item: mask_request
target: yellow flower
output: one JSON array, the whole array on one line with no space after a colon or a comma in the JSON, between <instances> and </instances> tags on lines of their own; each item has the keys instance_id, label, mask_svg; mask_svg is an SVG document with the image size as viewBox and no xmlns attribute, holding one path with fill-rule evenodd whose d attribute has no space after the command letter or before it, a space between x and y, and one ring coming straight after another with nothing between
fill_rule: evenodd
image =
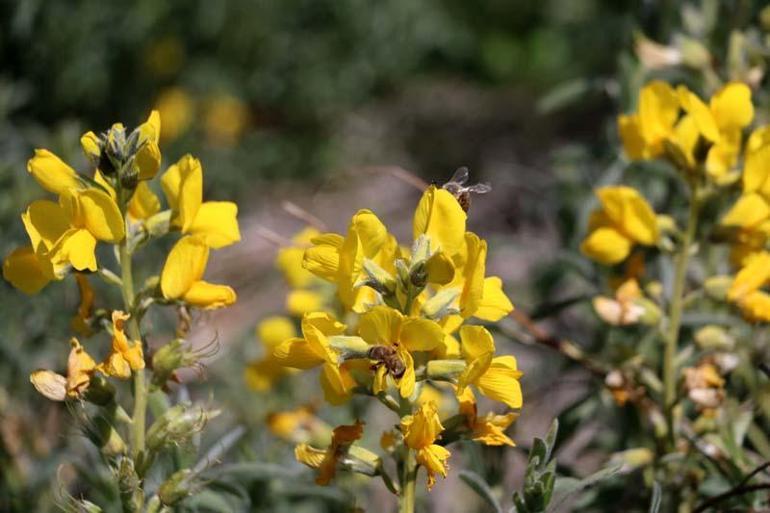
<instances>
[{"instance_id":1,"label":"yellow flower","mask_svg":"<svg viewBox=\"0 0 770 513\"><path fill-rule=\"evenodd\" d=\"M82 187L80 180L75 170L70 167L50 151L43 149L36 149L34 157L28 161L27 168L43 189L52 193L59 195L70 189L76 189Z\"/></svg>"},{"instance_id":2,"label":"yellow flower","mask_svg":"<svg viewBox=\"0 0 770 513\"><path fill-rule=\"evenodd\" d=\"M336 427L333 431L331 444L325 451L314 448L306 444L299 444L295 449L295 456L298 461L312 468L318 469L318 475L315 482L319 485L328 485L335 476L338 464L347 454L353 443L362 437L364 424L357 420L354 425L344 425Z\"/></svg>"},{"instance_id":3,"label":"yellow flower","mask_svg":"<svg viewBox=\"0 0 770 513\"><path fill-rule=\"evenodd\" d=\"M664 142L673 135L675 124L679 116L679 99L673 88L664 81L652 81L643 87L640 92L637 112L630 115L621 115L618 119L619 130L627 156L634 160L655 158L663 154L665 148Z\"/></svg>"},{"instance_id":4,"label":"yellow flower","mask_svg":"<svg viewBox=\"0 0 770 513\"><path fill-rule=\"evenodd\" d=\"M286 369L277 362L273 354L275 348L286 340L296 337L296 330L291 319L281 316L274 316L263 319L257 326L257 337L264 347L264 356L260 359L252 361L245 370L245 379L250 388L257 391L265 391L270 389L277 380L286 374Z\"/></svg>"},{"instance_id":5,"label":"yellow flower","mask_svg":"<svg viewBox=\"0 0 770 513\"><path fill-rule=\"evenodd\" d=\"M415 389L415 376L412 352L433 350L443 343L444 334L441 328L436 322L422 318L406 317L395 309L385 306L377 306L361 316L358 329L361 336L365 341L373 346L379 346L385 351L395 351L394 356L404 368L397 371L382 360L377 360L374 365L375 375L373 390L375 394L386 389L386 378L389 374L397 383L401 396L406 398L411 397Z\"/></svg>"},{"instance_id":6,"label":"yellow flower","mask_svg":"<svg viewBox=\"0 0 770 513\"><path fill-rule=\"evenodd\" d=\"M124 323L130 316L119 310L112 311L113 336L111 352L105 361L98 367L104 374L121 379L128 379L131 375L131 371L142 370L145 366L141 340L136 340L129 342L124 330Z\"/></svg>"},{"instance_id":7,"label":"yellow flower","mask_svg":"<svg viewBox=\"0 0 770 513\"><path fill-rule=\"evenodd\" d=\"M465 415L471 432L471 439L489 446L498 446L502 445L515 446L513 440L505 434L505 430L519 417L516 413L510 413L503 415L489 413L484 417L477 417L477 406L474 394L470 388L466 388L464 392L459 394L458 398L460 409L460 413Z\"/></svg>"},{"instance_id":8,"label":"yellow flower","mask_svg":"<svg viewBox=\"0 0 770 513\"><path fill-rule=\"evenodd\" d=\"M690 115L701 136L712 144L708 151L705 164L707 173L715 178L721 177L735 165L740 151L742 129L750 124L754 116L754 110L751 100L751 91L747 85L739 82L732 82L727 84L713 95L708 106L696 95L683 86L679 86L677 91L682 108Z\"/></svg>"},{"instance_id":9,"label":"yellow flower","mask_svg":"<svg viewBox=\"0 0 770 513\"><path fill-rule=\"evenodd\" d=\"M194 102L190 95L183 88L177 87L172 87L163 91L156 101L156 108L163 120L163 131L161 135L161 140L168 141L172 141L184 134L191 124L193 118Z\"/></svg>"},{"instance_id":10,"label":"yellow flower","mask_svg":"<svg viewBox=\"0 0 770 513\"><path fill-rule=\"evenodd\" d=\"M727 299L738 306L746 319L753 322L770 322L770 294L760 289L770 282L770 252L760 252L746 259L744 267L737 274L727 293Z\"/></svg>"},{"instance_id":11,"label":"yellow flower","mask_svg":"<svg viewBox=\"0 0 770 513\"><path fill-rule=\"evenodd\" d=\"M372 288L356 286L365 278L363 267L364 258L371 260L390 272L395 273L394 261L399 251L397 243L374 213L368 210L361 210L353 216L346 236L330 233L324 234L312 239L312 246L305 251L303 264L305 268L317 276L336 285L338 297L346 309L362 314L368 305L375 304L376 293Z\"/></svg>"},{"instance_id":12,"label":"yellow flower","mask_svg":"<svg viewBox=\"0 0 770 513\"><path fill-rule=\"evenodd\" d=\"M46 200L38 200L31 203L22 218L33 248L42 259L49 259L55 270L59 269L68 264L78 270L97 270L95 251L97 241L112 243L120 242L125 236L124 222L117 205L110 195L98 189L69 189L62 192L59 203ZM58 276L61 271L55 272Z\"/></svg>"},{"instance_id":13,"label":"yellow flower","mask_svg":"<svg viewBox=\"0 0 770 513\"><path fill-rule=\"evenodd\" d=\"M311 241L320 235L319 231L311 227L307 227L292 237L292 245L281 248L278 252L276 259L276 265L283 275L287 283L292 289L286 297L286 308L291 315L301 316L308 313L327 309L324 295L317 290L324 286L325 282L303 267L304 251L311 246Z\"/></svg>"},{"instance_id":14,"label":"yellow flower","mask_svg":"<svg viewBox=\"0 0 770 513\"><path fill-rule=\"evenodd\" d=\"M302 338L296 337L285 341L276 347L273 354L279 364L289 368L306 369L322 366L320 380L325 397L328 402L336 405L341 404L349 399L354 382L352 378L345 368L340 368L339 355L331 345L330 338L344 333L346 326L334 319L331 315L321 312L305 314L301 322Z\"/></svg>"},{"instance_id":15,"label":"yellow flower","mask_svg":"<svg viewBox=\"0 0 770 513\"><path fill-rule=\"evenodd\" d=\"M200 161L187 154L175 164L169 167L161 179L161 184L172 212L171 224L186 234L199 235L209 247L216 249L221 248L239 241L240 235L237 219L237 204L226 201L215 201L203 202L203 174Z\"/></svg>"},{"instance_id":16,"label":"yellow flower","mask_svg":"<svg viewBox=\"0 0 770 513\"><path fill-rule=\"evenodd\" d=\"M601 204L601 208L593 212L589 221L589 234L581 246L581 251L590 258L604 265L617 264L626 258L635 244L650 246L657 244L659 236L656 216L651 207L639 193L632 188L624 186L600 187L596 192Z\"/></svg>"},{"instance_id":17,"label":"yellow flower","mask_svg":"<svg viewBox=\"0 0 770 513\"><path fill-rule=\"evenodd\" d=\"M484 327L465 325L460 330L462 353L467 365L465 370L459 379L457 393L462 394L468 385L474 384L483 395L517 409L522 407L522 394L519 379L522 374L517 368L517 363L515 357L508 355L494 357L495 349L493 337Z\"/></svg>"},{"instance_id":18,"label":"yellow flower","mask_svg":"<svg viewBox=\"0 0 770 513\"><path fill-rule=\"evenodd\" d=\"M208 309L220 308L233 304L236 300L236 293L231 287L207 282L202 279L205 272L209 254L209 249L204 238L197 236L186 236L179 240L170 251L162 270L160 284L164 298L171 300L181 300L193 306Z\"/></svg>"},{"instance_id":19,"label":"yellow flower","mask_svg":"<svg viewBox=\"0 0 770 513\"><path fill-rule=\"evenodd\" d=\"M404 416L401 420L401 428L406 446L416 451L418 463L425 467L428 476L427 485L429 490L434 486L436 474L446 477L448 469L447 461L451 453L444 447L434 443L439 437L444 428L439 419L436 404L432 402L424 402L413 415Z\"/></svg>"},{"instance_id":20,"label":"yellow flower","mask_svg":"<svg viewBox=\"0 0 770 513\"><path fill-rule=\"evenodd\" d=\"M718 368L711 361L706 360L699 363L697 367L688 367L683 369L685 389L690 400L694 402L699 408L708 410L719 407L725 397L724 386L725 381L720 374Z\"/></svg>"},{"instance_id":21,"label":"yellow flower","mask_svg":"<svg viewBox=\"0 0 770 513\"><path fill-rule=\"evenodd\" d=\"M66 377L60 375L49 370L39 369L31 374L30 381L41 394L54 401L63 401L68 398L81 398L87 389L93 374L97 367L96 363L80 344L76 338L71 338L71 349L68 360Z\"/></svg>"},{"instance_id":22,"label":"yellow flower","mask_svg":"<svg viewBox=\"0 0 770 513\"><path fill-rule=\"evenodd\" d=\"M37 293L51 281L58 278L55 274L52 264L48 259L39 257L31 246L25 246L14 249L6 258L3 263L3 277L16 288L29 295L33 295Z\"/></svg>"},{"instance_id":23,"label":"yellow flower","mask_svg":"<svg viewBox=\"0 0 770 513\"><path fill-rule=\"evenodd\" d=\"M743 265L747 258L754 254L763 251L766 243L770 237L770 204L764 195L757 192L744 192L721 221L722 225L735 230L732 237L731 260L735 265Z\"/></svg>"}]
</instances>

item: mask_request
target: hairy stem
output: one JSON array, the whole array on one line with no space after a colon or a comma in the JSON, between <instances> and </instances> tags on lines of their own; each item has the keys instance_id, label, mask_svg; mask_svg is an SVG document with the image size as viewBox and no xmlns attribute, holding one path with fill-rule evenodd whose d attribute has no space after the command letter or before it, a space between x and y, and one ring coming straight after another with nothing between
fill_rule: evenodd
<instances>
[{"instance_id":1,"label":"hairy stem","mask_svg":"<svg viewBox=\"0 0 770 513\"><path fill-rule=\"evenodd\" d=\"M404 456L404 460L402 463L400 475L400 487L401 493L399 497L399 513L414 513L415 501L415 496L417 469L415 454L412 449L405 447Z\"/></svg>"}]
</instances>

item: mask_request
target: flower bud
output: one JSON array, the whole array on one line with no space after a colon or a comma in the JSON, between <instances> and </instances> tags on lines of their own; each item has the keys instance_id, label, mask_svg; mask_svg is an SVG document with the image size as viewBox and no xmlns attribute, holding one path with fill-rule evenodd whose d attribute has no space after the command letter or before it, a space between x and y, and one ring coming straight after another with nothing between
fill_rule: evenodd
<instances>
[{"instance_id":1,"label":"flower bud","mask_svg":"<svg viewBox=\"0 0 770 513\"><path fill-rule=\"evenodd\" d=\"M711 54L705 46L694 38L682 38L679 44L681 52L682 61L686 66L697 69L702 69L710 66L712 58Z\"/></svg>"},{"instance_id":2,"label":"flower bud","mask_svg":"<svg viewBox=\"0 0 770 513\"><path fill-rule=\"evenodd\" d=\"M114 471L124 512L137 512L141 511L143 500L142 491L140 487L140 480L134 466L133 460L127 457L122 457L119 462L117 467Z\"/></svg>"},{"instance_id":3,"label":"flower bud","mask_svg":"<svg viewBox=\"0 0 770 513\"><path fill-rule=\"evenodd\" d=\"M366 358L368 357L368 353L372 346L365 342L361 337L355 336L349 336L337 335L335 336L329 336L328 339L329 344L338 352L342 360L353 359Z\"/></svg>"},{"instance_id":4,"label":"flower bud","mask_svg":"<svg viewBox=\"0 0 770 513\"><path fill-rule=\"evenodd\" d=\"M147 446L150 451L158 451L169 445L183 443L202 430L208 421L219 414L217 410L209 411L205 410L199 405L179 404L167 410L160 418L158 418L147 432Z\"/></svg>"},{"instance_id":5,"label":"flower bud","mask_svg":"<svg viewBox=\"0 0 770 513\"><path fill-rule=\"evenodd\" d=\"M466 367L466 362L462 360L432 360L427 363L427 375L428 379L444 381L452 381L457 379L462 374Z\"/></svg>"},{"instance_id":6,"label":"flower bud","mask_svg":"<svg viewBox=\"0 0 770 513\"><path fill-rule=\"evenodd\" d=\"M184 499L190 496L194 491L193 471L189 469L183 469L174 473L165 481L161 484L158 490L158 495L162 504L166 506L174 506Z\"/></svg>"},{"instance_id":7,"label":"flower bud","mask_svg":"<svg viewBox=\"0 0 770 513\"><path fill-rule=\"evenodd\" d=\"M459 313L458 309L451 307L461 292L456 288L445 288L437 293L423 304L422 308L422 312L428 319L439 320L448 315Z\"/></svg>"},{"instance_id":8,"label":"flower bud","mask_svg":"<svg viewBox=\"0 0 770 513\"><path fill-rule=\"evenodd\" d=\"M347 456L343 462L344 465L352 471L369 476L374 476L379 474L382 464L382 460L377 454L359 445L351 445L348 451Z\"/></svg>"},{"instance_id":9,"label":"flower bud","mask_svg":"<svg viewBox=\"0 0 770 513\"><path fill-rule=\"evenodd\" d=\"M725 301L727 297L727 292L731 286L733 281L733 277L723 275L708 278L704 284L704 289L710 298L720 301Z\"/></svg>"},{"instance_id":10,"label":"flower bud","mask_svg":"<svg viewBox=\"0 0 770 513\"><path fill-rule=\"evenodd\" d=\"M99 406L105 406L113 401L116 393L115 388L103 375L98 373L91 376L89 385L84 395L85 400Z\"/></svg>"},{"instance_id":11,"label":"flower bud","mask_svg":"<svg viewBox=\"0 0 770 513\"><path fill-rule=\"evenodd\" d=\"M395 293L396 285L396 281L394 277L372 260L364 258L363 265L363 270L367 275L367 279L360 284L371 287L385 296L389 296Z\"/></svg>"},{"instance_id":12,"label":"flower bud","mask_svg":"<svg viewBox=\"0 0 770 513\"><path fill-rule=\"evenodd\" d=\"M144 221L144 225L145 227L152 237L160 237L168 233L170 228L171 210L165 210L155 214Z\"/></svg>"},{"instance_id":13,"label":"flower bud","mask_svg":"<svg viewBox=\"0 0 770 513\"><path fill-rule=\"evenodd\" d=\"M694 336L696 342L699 348L704 349L729 350L733 349L735 342L734 338L730 335L721 327L714 325L707 325L696 332Z\"/></svg>"},{"instance_id":14,"label":"flower bud","mask_svg":"<svg viewBox=\"0 0 770 513\"><path fill-rule=\"evenodd\" d=\"M116 457L127 453L127 446L117 431L108 419L102 416L97 416L86 426L85 431L86 435L93 444L100 448L102 454L108 457Z\"/></svg>"}]
</instances>

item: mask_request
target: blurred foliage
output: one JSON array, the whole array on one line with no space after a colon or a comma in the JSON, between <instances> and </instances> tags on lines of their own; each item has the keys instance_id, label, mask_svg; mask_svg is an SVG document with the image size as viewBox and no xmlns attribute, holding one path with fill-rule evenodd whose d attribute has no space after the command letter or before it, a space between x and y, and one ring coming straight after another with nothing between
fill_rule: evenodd
<instances>
[{"instance_id":1,"label":"blurred foliage","mask_svg":"<svg viewBox=\"0 0 770 513\"><path fill-rule=\"evenodd\" d=\"M679 3L596 0L559 1L365 0L201 1L59 2L1 0L0 5L0 225L2 256L26 239L17 217L38 191L24 168L34 147L48 147L67 161L86 163L75 143L85 129L102 130L115 118L134 126L155 105L163 111L166 164L193 150L215 177L213 196L228 194L247 212L251 194L268 180L315 179L342 167L388 162L349 162L338 131L347 118L366 107L393 100L416 86L460 83L473 91L502 92L496 107L515 103L517 128L521 161L549 167L553 180L540 196L510 206L503 216L511 227L532 221L544 207L556 222L559 252L542 262L521 290L524 304L547 306L594 293L599 277L574 251L584 232L590 186L619 179L614 113L628 109L646 73L631 53L636 29L655 41L667 42L680 32L699 38L723 64L729 62L731 31L758 24L759 5L743 0L690 2L681 10ZM0 303L0 507L2 511L53 511L56 469L60 462L78 460L85 466L96 460L61 420L68 413L45 402L27 382L31 370L51 364L68 337L69 320L77 304L75 288L51 287L32 303L2 281ZM227 498L203 493L184 507L190 511L340 511L352 501L348 490L297 485L299 465L286 469L263 464L224 466L211 481ZM427 172L484 162L476 125L448 127L445 117L393 128L410 151L410 164ZM562 414L560 439L574 433L586 418L605 418L610 429L598 436L592 447L607 452L636 445L641 436L636 411L617 410L597 386ZM642 351L653 343L641 333L619 341L606 330L590 328L591 313L584 301L569 312L583 321L562 321L589 346L622 355L639 339ZM216 394L233 411L231 422L258 419L285 399L303 395L288 386L255 405L233 391ZM291 452L256 429L242 437L235 453L241 461L286 461ZM659 205L677 205L677 189L653 179L671 171L645 164L645 173L624 174ZM642 488L629 490L616 484L592 490L592 499L611 504L649 504ZM237 361L214 378L227 391L242 385ZM108 477L96 474L92 483L74 483L74 490L109 490ZM483 457L470 457L480 474L500 480L500 468L484 468ZM228 431L224 428L194 448L209 447ZM761 116L767 116L766 88L760 88ZM665 73L683 80L693 80L679 68ZM747 374L741 379L747 388L763 387ZM502 127L492 122L481 135L490 137ZM543 308L543 316L554 316L562 310ZM528 387L543 385L534 377Z\"/></svg>"}]
</instances>

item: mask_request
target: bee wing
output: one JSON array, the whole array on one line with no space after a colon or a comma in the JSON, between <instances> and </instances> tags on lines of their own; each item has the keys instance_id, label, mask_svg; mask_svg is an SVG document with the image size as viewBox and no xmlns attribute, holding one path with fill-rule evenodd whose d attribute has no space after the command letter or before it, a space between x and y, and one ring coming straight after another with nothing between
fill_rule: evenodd
<instances>
[{"instance_id":1,"label":"bee wing","mask_svg":"<svg viewBox=\"0 0 770 513\"><path fill-rule=\"evenodd\" d=\"M462 185L466 183L469 177L469 171L467 167L464 166L457 169L454 173L449 182L459 184L457 185Z\"/></svg>"},{"instance_id":2,"label":"bee wing","mask_svg":"<svg viewBox=\"0 0 770 513\"><path fill-rule=\"evenodd\" d=\"M487 183L480 183L467 187L468 191L478 194L485 194L491 191L493 187Z\"/></svg>"}]
</instances>

